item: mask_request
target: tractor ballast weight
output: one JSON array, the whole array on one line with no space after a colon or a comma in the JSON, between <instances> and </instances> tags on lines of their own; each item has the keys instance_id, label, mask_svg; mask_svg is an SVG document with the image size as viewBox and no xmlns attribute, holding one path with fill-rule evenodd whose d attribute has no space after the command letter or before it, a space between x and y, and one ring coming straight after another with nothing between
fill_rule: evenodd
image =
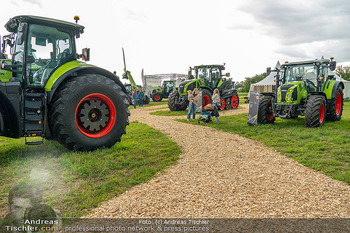
<instances>
[{"instance_id":1,"label":"tractor ballast weight","mask_svg":"<svg viewBox=\"0 0 350 233\"><path fill-rule=\"evenodd\" d=\"M168 106L171 111L182 111L186 109L189 103L187 96L187 90L193 90L196 88L202 90L202 107L204 108L207 104L211 103L212 94L215 88L219 89L220 94L221 102L220 100L221 105L220 109L234 109L238 107L239 103L239 98L236 90L233 86L232 81L229 79L223 78L224 76L229 77L229 73L224 74L223 76L222 72L225 68L225 64L223 65L206 65L194 66L194 68L190 67L188 73L189 80L182 82L176 90L171 92L168 98Z\"/></svg>"},{"instance_id":2,"label":"tractor ballast weight","mask_svg":"<svg viewBox=\"0 0 350 233\"><path fill-rule=\"evenodd\" d=\"M343 108L343 93L344 85L342 81L337 81L330 71L334 71L337 63L332 59L323 59L288 63L288 62L274 69L277 73L275 77L276 81L276 93L261 93L261 97L259 103L258 122L263 124L268 123L274 123L275 117L286 118L295 118L299 116L305 116L305 121L306 127L315 127L322 126L326 120L331 121L337 121L341 119ZM280 75L281 71L283 72L282 78Z\"/></svg>"},{"instance_id":3,"label":"tractor ballast weight","mask_svg":"<svg viewBox=\"0 0 350 233\"><path fill-rule=\"evenodd\" d=\"M4 136L15 138L26 137L26 144L39 144L43 141L31 141L27 143L27 137L48 137L56 139L67 148L75 150L92 150L102 147L109 147L121 140L121 136L126 133L126 127L130 113L128 107L125 88L118 78L112 73L104 69L76 60L80 58L89 59L89 49L83 49L82 56L76 53L75 38L79 38L84 31L84 27L78 24L43 17L22 15L11 18L5 25L6 29L13 34L3 37L1 57L5 59L1 59L0 80L0 133ZM5 49L7 45L11 47L12 60L6 59Z\"/></svg>"}]
</instances>

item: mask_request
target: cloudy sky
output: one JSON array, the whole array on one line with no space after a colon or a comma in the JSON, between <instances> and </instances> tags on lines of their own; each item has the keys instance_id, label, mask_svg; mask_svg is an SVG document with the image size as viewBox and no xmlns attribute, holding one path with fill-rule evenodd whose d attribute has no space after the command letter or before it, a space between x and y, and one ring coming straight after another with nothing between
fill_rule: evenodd
<instances>
[{"instance_id":1,"label":"cloudy sky","mask_svg":"<svg viewBox=\"0 0 350 233\"><path fill-rule=\"evenodd\" d=\"M0 24L4 25L10 18L17 15L28 14L54 18L73 22L74 15L80 15L79 23L85 26L85 32L77 41L78 48L91 47L91 63L121 75L123 71L122 46L126 53L127 69L131 71L137 83L141 83L141 70L144 69L145 74L176 73L182 73L186 74L189 66L204 64L219 64L226 63L226 72L230 72L233 79L239 81L247 77L264 72L268 66L274 67L278 59L282 62L287 60L292 61L334 56L339 64L350 64L350 32L349 28L350 12L350 2L343 0L311 0L305 1L299 0L289 1L255 0L238 1L222 0L211 1L207 0L101 0L97 1L87 0L10 0L2 4L2 11L0 19ZM0 35L6 34L6 30L1 26Z\"/></svg>"}]
</instances>

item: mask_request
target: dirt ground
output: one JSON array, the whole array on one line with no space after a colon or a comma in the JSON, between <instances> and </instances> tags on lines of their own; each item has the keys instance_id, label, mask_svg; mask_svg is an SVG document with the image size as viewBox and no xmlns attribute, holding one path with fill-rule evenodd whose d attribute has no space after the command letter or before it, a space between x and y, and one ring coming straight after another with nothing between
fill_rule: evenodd
<instances>
[{"instance_id":1,"label":"dirt ground","mask_svg":"<svg viewBox=\"0 0 350 233\"><path fill-rule=\"evenodd\" d=\"M171 117L150 115L149 112L165 106L156 106L133 110L132 108L130 121L137 121L145 123L165 133L181 146L183 153L178 163L147 183L138 185L123 194L104 203L93 211L88 217L193 217L235 217L255 218L278 217L285 217L289 218L300 217L350 217L350 187L346 183L334 180L311 169L304 167L292 159L282 155L258 142L233 134L221 132L212 128L182 123L172 120L177 117L185 120L186 116ZM236 114L247 112L248 104L239 109L221 112L221 115Z\"/></svg>"}]
</instances>

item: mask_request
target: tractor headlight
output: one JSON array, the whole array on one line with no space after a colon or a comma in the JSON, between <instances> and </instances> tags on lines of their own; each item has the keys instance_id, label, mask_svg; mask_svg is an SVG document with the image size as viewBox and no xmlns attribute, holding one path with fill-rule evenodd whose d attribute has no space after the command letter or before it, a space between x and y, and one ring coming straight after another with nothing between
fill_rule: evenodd
<instances>
[{"instance_id":1,"label":"tractor headlight","mask_svg":"<svg viewBox=\"0 0 350 233\"><path fill-rule=\"evenodd\" d=\"M291 99L291 94L289 92L287 95L287 101L290 101Z\"/></svg>"}]
</instances>

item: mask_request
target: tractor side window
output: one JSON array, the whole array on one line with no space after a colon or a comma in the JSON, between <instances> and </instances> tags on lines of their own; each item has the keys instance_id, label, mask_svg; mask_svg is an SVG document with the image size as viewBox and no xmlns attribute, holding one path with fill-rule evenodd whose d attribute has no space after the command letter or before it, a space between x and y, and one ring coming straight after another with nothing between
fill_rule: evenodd
<instances>
[{"instance_id":1,"label":"tractor side window","mask_svg":"<svg viewBox=\"0 0 350 233\"><path fill-rule=\"evenodd\" d=\"M32 86L39 86L43 87L53 71L68 58L72 56L72 47L71 38L69 34L65 32L60 31L55 28L47 26L41 25L30 25L29 32L29 38L27 48L27 74L27 85Z\"/></svg>"}]
</instances>

